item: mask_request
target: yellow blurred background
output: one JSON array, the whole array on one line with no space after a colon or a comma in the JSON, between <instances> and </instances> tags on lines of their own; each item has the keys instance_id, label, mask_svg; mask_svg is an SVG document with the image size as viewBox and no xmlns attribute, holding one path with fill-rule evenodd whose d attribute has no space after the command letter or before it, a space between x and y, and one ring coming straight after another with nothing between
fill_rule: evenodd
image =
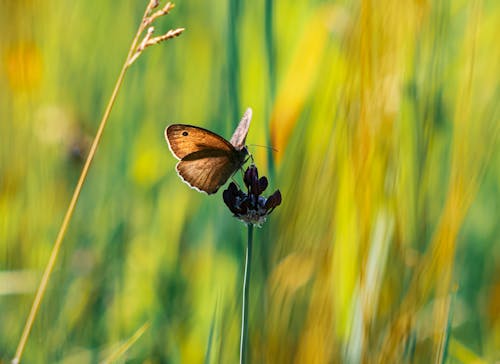
<instances>
[{"instance_id":1,"label":"yellow blurred background","mask_svg":"<svg viewBox=\"0 0 500 364\"><path fill-rule=\"evenodd\" d=\"M245 226L232 217L219 194L206 197L180 182L162 132L169 123L188 123L208 128L229 138L247 105L253 108L253 120L247 140L260 172L268 176L271 191L280 188L284 201L255 235L249 319L251 363L490 363L500 360L499 121L500 90L499 3L493 0L415 1L221 1L179 0L174 10L155 25L158 35L178 26L187 28L180 37L147 49L127 73L79 201L23 357L25 363L92 363L105 359L148 321L151 325L118 362L143 363L236 363L238 359ZM38 285L90 145L147 2L4 0L0 1L0 363L12 359Z\"/></svg>"}]
</instances>

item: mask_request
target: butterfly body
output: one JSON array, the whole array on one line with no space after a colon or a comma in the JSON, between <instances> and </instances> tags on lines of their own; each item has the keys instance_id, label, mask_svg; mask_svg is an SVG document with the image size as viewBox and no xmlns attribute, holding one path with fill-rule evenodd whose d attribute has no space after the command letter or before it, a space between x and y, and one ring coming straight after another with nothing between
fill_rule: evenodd
<instances>
[{"instance_id":1,"label":"butterfly body","mask_svg":"<svg viewBox=\"0 0 500 364\"><path fill-rule=\"evenodd\" d=\"M172 124L165 129L165 137L172 153L179 161L176 166L177 173L183 181L196 190L210 194L216 193L219 188L244 164L248 152L245 146L245 141L251 118L251 109L248 109L241 120L230 141L206 129L192 125L180 124Z\"/></svg>"}]
</instances>

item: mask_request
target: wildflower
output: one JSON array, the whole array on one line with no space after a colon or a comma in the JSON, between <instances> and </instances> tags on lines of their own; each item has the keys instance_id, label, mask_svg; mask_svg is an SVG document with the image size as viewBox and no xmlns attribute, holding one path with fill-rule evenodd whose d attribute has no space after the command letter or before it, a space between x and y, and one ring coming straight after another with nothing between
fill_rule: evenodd
<instances>
[{"instance_id":1,"label":"wildflower","mask_svg":"<svg viewBox=\"0 0 500 364\"><path fill-rule=\"evenodd\" d=\"M256 166L252 164L245 171L243 179L248 192L246 193L240 190L234 182L231 182L228 187L223 193L223 198L225 203L233 214L236 217L245 223L260 226L265 222L267 217L275 208L281 204L282 199L280 191L277 190L267 198L261 195L268 186L268 179L264 176L259 178Z\"/></svg>"}]
</instances>

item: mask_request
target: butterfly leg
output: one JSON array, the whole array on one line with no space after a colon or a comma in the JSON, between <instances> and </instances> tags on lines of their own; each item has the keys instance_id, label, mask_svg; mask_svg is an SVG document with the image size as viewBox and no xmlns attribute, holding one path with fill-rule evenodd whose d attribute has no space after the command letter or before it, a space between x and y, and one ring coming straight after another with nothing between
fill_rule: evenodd
<instances>
[{"instance_id":1,"label":"butterfly leg","mask_svg":"<svg viewBox=\"0 0 500 364\"><path fill-rule=\"evenodd\" d=\"M248 155L244 161L242 165L242 166L248 162L250 159L251 161L251 163L254 164L254 160L253 155L249 152L248 151ZM243 168L241 167L240 167L241 169Z\"/></svg>"}]
</instances>

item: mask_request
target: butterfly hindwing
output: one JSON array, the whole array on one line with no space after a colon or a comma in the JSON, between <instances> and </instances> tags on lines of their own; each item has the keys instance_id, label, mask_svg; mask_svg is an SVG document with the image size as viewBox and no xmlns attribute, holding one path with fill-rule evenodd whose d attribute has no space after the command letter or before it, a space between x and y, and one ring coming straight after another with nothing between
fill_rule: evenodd
<instances>
[{"instance_id":1,"label":"butterfly hindwing","mask_svg":"<svg viewBox=\"0 0 500 364\"><path fill-rule=\"evenodd\" d=\"M219 150L210 150L206 151L193 153L180 160L176 166L177 171L182 180L195 189L211 194L215 193L239 167L239 163L233 159L231 154L227 153L223 153Z\"/></svg>"}]
</instances>

